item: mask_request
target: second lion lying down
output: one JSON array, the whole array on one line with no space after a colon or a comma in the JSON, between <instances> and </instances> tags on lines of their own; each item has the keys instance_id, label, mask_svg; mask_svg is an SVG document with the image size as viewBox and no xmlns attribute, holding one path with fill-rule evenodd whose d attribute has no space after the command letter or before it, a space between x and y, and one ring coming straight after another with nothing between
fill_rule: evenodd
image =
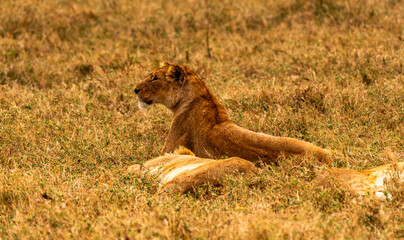
<instances>
[{"instance_id":1,"label":"second lion lying down","mask_svg":"<svg viewBox=\"0 0 404 240\"><path fill-rule=\"evenodd\" d=\"M158 192L161 194L171 194L187 192L198 186L206 184L210 184L214 186L219 186L223 184L222 179L228 175L239 174L249 175L256 172L256 167L250 162L240 158L234 157L218 160L195 157L194 153L184 147L180 147L171 154L167 154L147 161L143 164L138 164L131 166L128 170L129 173L154 175L160 180L160 186Z\"/></svg>"},{"instance_id":2,"label":"second lion lying down","mask_svg":"<svg viewBox=\"0 0 404 240\"><path fill-rule=\"evenodd\" d=\"M256 167L250 162L237 157L217 160L195 157L191 151L181 146L171 154L167 154L147 161L143 164L138 164L131 166L128 170L129 173L154 175L160 180L159 194L174 194L187 192L201 185L208 184L219 186L224 184L223 179L227 176L237 174L242 174L249 176L257 172ZM395 164L388 164L366 170L356 170L340 168L331 168L327 169L313 180L315 185L333 189L338 188L360 196L370 196L380 198L385 198L386 185L386 181L404 182L404 162L400 162Z\"/></svg>"}]
</instances>

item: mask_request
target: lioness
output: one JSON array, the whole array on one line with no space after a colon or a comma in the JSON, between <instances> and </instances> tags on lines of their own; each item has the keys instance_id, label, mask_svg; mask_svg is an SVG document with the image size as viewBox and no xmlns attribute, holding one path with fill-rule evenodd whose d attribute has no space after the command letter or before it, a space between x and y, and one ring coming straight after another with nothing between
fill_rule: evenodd
<instances>
[{"instance_id":1,"label":"lioness","mask_svg":"<svg viewBox=\"0 0 404 240\"><path fill-rule=\"evenodd\" d=\"M190 150L181 147L170 154L166 154L148 161L141 165L137 164L129 167L128 172L138 174L148 174L157 176L160 181L160 187L158 191L159 194L170 194L183 193L189 191L193 188L203 184L211 184L215 186L223 185L223 177L228 175L240 173L250 175L256 171L254 164L248 161L236 157L232 157L227 159L216 160L196 157Z\"/></svg>"},{"instance_id":2,"label":"lioness","mask_svg":"<svg viewBox=\"0 0 404 240\"><path fill-rule=\"evenodd\" d=\"M172 152L181 145L188 148L199 157L207 157L220 158L224 156L233 156L240 157L255 163L260 162L270 163L276 161L281 154L286 156L312 154L322 160L327 160L331 152L307 142L291 138L274 136L253 132L238 126L230 120L224 108L197 75L186 66L182 65L172 64L165 62L161 68L154 71L135 87L134 91L137 95L140 109L146 109L150 105L156 103L163 104L173 112L174 118L163 149L163 153Z\"/></svg>"},{"instance_id":3,"label":"lioness","mask_svg":"<svg viewBox=\"0 0 404 240\"><path fill-rule=\"evenodd\" d=\"M388 164L366 170L356 170L341 168L329 168L315 178L314 182L318 185L328 188L335 188L337 187L354 193L358 195L368 195L380 198L385 198L386 184L386 180L393 180L400 183L404 182L404 162L400 162L395 164Z\"/></svg>"}]
</instances>

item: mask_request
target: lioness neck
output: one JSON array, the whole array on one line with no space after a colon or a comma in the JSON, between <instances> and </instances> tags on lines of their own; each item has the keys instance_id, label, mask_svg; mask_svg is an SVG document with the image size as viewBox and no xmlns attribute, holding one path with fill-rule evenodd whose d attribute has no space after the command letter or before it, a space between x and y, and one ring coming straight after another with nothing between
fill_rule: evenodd
<instances>
[{"instance_id":1,"label":"lioness neck","mask_svg":"<svg viewBox=\"0 0 404 240\"><path fill-rule=\"evenodd\" d=\"M192 150L197 150L196 154L200 156L207 156L205 151L198 151L197 149L209 149L210 147L206 140L212 129L217 125L230 121L224 108L199 79L189 82L183 87L183 91L179 93L180 99L174 107L170 108L174 116L170 131L167 138L162 153L171 152L180 146L184 146Z\"/></svg>"},{"instance_id":2,"label":"lioness neck","mask_svg":"<svg viewBox=\"0 0 404 240\"><path fill-rule=\"evenodd\" d=\"M185 87L184 85L184 90L180 93L181 97L177 105L172 108L171 109L174 115L174 123L179 121L186 125L192 124L193 128L197 127L198 125L207 126L213 127L214 125L229 121L230 121L226 112L226 111L222 105L217 99L210 91L201 80L197 79L193 81L190 81Z\"/></svg>"}]
</instances>

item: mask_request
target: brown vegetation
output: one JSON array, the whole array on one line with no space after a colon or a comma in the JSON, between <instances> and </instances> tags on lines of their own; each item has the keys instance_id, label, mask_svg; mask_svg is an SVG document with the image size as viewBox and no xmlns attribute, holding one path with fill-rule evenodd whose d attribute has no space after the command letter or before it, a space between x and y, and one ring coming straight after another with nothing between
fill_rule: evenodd
<instances>
[{"instance_id":1,"label":"brown vegetation","mask_svg":"<svg viewBox=\"0 0 404 240\"><path fill-rule=\"evenodd\" d=\"M206 193L204 188L198 189L195 196L176 196L152 199L158 188L157 180L139 178L125 172L128 166L159 156L170 127L171 113L163 107L153 107L146 116L138 111L133 87L164 60L190 66L222 102L232 120L237 124L257 132L300 139L341 152L333 166L359 170L403 160L404 138L403 112L404 92L403 60L404 52L404 4L401 0L371 1L288 0L284 1L209 1L210 35L209 43L211 58L207 58L205 1L151 1L105 0L101 1L1 0L0 9L0 238L137 238L253 238L370 238L391 239L403 237L404 201L403 185L389 183L387 191L394 197L382 203L365 198L361 201L352 201L351 194L337 189L321 190L309 183L322 169L308 159L296 167L293 158L287 158L279 164L259 169L255 185L235 177L229 177L224 188Z\"/></svg>"}]
</instances>

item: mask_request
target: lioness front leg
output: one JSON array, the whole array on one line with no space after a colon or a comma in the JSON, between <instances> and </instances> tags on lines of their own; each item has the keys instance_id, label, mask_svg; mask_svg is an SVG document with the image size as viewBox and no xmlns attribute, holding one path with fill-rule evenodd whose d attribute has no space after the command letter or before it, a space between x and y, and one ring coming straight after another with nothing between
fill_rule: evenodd
<instances>
[{"instance_id":1,"label":"lioness front leg","mask_svg":"<svg viewBox=\"0 0 404 240\"><path fill-rule=\"evenodd\" d=\"M190 144L186 141L187 137L185 136L177 137L173 137L172 134L169 134L163 148L162 153L162 154L167 153L171 153L173 152L181 146L183 146L193 151L192 146L191 144Z\"/></svg>"}]
</instances>

